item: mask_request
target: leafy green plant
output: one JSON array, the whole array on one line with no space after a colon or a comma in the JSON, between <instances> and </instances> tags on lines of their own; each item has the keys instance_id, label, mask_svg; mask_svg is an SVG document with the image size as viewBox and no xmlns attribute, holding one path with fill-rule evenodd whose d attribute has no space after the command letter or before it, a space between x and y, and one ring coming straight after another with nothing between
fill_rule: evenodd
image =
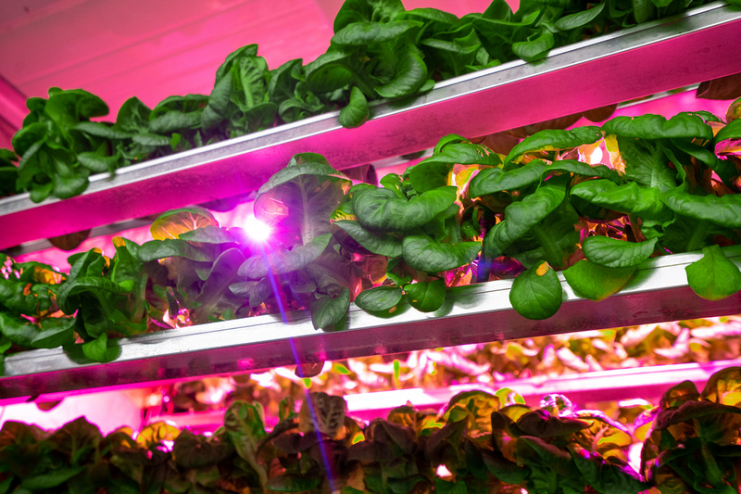
<instances>
[{"instance_id":1,"label":"leafy green plant","mask_svg":"<svg viewBox=\"0 0 741 494\"><path fill-rule=\"evenodd\" d=\"M609 120L601 129L591 126L568 130L544 130L522 140L505 157L454 134L441 139L431 156L401 174L387 174L377 186L362 183L354 186L319 154L301 153L257 191L254 215L273 229L268 243L253 243L240 228L224 228L203 208L185 208L165 213L152 224L153 241L140 245L124 239L115 239L116 255L110 260L94 250L70 257L71 273L52 289L43 284L36 289L69 317L49 318L48 303L35 313L36 292L23 284L29 282L9 266L2 325L4 349L62 345L98 361L114 359L117 351L109 337L134 335L145 331L271 313L286 316L292 310L308 310L316 329L345 329L349 304L386 318L412 307L425 313L441 310L450 288L482 281L515 278L509 296L512 307L527 319L546 319L556 314L564 298L564 282L579 296L598 302L621 290L651 258L662 254L703 251L703 257L686 267L688 284L700 296L713 301L730 296L741 290L741 273L737 262L741 208L735 188L741 173L715 154L714 148L736 136L734 121L724 126L715 116L703 113L682 113L668 120L654 115ZM583 154L603 145L611 150L610 166L589 163ZM719 129L715 135L708 121Z\"/></svg>"},{"instance_id":2,"label":"leafy green plant","mask_svg":"<svg viewBox=\"0 0 741 494\"><path fill-rule=\"evenodd\" d=\"M52 87L48 100L33 97L26 102L31 112L13 140L14 151L20 158L19 170L13 171L13 156L5 149L0 157L0 195L29 191L36 203L51 195L62 199L85 191L90 173L114 172L119 167L242 135L340 108L339 123L347 128L361 126L372 114L369 102L380 99L401 99L430 90L435 82L518 59L533 63L545 57L551 49L700 6L705 0L632 0L555 3L537 0L524 3L514 13L504 0L494 0L482 14L473 13L460 17L430 7L406 11L400 0L345 0L334 21L334 34L327 52L304 67L298 58L270 71L264 58L257 55L257 44L246 45L229 54L216 73L214 87L210 95L169 96L151 110L134 96L121 107L115 124L89 121L93 117L105 116L109 110L102 100L82 90L63 91ZM693 143L672 143L652 148L655 156L679 146L681 158L688 155L703 160L731 187L735 167L697 148ZM663 178L671 181L672 171L666 171ZM655 138L646 133L633 137ZM554 125L571 125L562 120ZM666 134L668 140L679 136Z\"/></svg>"},{"instance_id":3,"label":"leafy green plant","mask_svg":"<svg viewBox=\"0 0 741 494\"><path fill-rule=\"evenodd\" d=\"M320 393L308 393L297 414L290 400L281 404L280 420L271 432L265 430L262 406L238 400L224 412L224 426L207 437L160 422L145 426L133 440L131 430L120 429L103 438L97 427L80 418L51 433L10 420L0 432L0 492L24 492L177 493L312 492L338 491L347 493L402 494L429 492L516 493L523 487L540 492L572 492L631 493L647 487L624 464L625 451L633 439L623 426L594 411L574 411L565 397L552 397L539 409L531 410L513 390L503 389L493 395L477 391L458 394L439 415L417 411L409 405L391 410L386 420L377 419L364 426L347 416L344 398ZM450 474L435 473L444 464Z\"/></svg>"},{"instance_id":4,"label":"leafy green plant","mask_svg":"<svg viewBox=\"0 0 741 494\"><path fill-rule=\"evenodd\" d=\"M741 453L738 437L738 430L741 424L741 410L738 399L741 371L738 367L731 367L715 373L708 381L703 392L699 393L693 383L686 381L671 388L664 394L653 422L651 434L645 440L642 456L642 470L647 479L663 491L701 493L712 492L730 493L739 491L738 457Z\"/></svg>"}]
</instances>

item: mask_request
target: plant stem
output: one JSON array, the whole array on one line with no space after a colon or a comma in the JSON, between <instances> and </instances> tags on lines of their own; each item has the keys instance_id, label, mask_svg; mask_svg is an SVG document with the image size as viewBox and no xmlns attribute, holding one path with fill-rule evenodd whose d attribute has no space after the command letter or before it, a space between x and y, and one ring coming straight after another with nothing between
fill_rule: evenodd
<instances>
[{"instance_id":1,"label":"plant stem","mask_svg":"<svg viewBox=\"0 0 741 494\"><path fill-rule=\"evenodd\" d=\"M545 253L545 260L554 268L561 268L563 265L563 253L557 245L555 241L549 237L540 225L536 225L531 229L543 248Z\"/></svg>"},{"instance_id":2,"label":"plant stem","mask_svg":"<svg viewBox=\"0 0 741 494\"><path fill-rule=\"evenodd\" d=\"M705 221L700 221L695 228L688 242L687 247L687 251L690 252L696 251L702 249L704 246L704 240L707 234L709 222Z\"/></svg>"}]
</instances>

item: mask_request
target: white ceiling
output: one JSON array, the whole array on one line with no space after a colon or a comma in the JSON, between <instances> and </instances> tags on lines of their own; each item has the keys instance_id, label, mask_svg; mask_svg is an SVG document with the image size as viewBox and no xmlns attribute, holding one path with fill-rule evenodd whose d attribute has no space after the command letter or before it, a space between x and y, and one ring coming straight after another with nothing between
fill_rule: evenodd
<instances>
[{"instance_id":1,"label":"white ceiling","mask_svg":"<svg viewBox=\"0 0 741 494\"><path fill-rule=\"evenodd\" d=\"M2 78L25 97L45 96L49 87L56 86L66 89L82 88L102 97L110 106L113 120L119 106L129 97L136 96L152 107L169 95L193 93L209 93L213 86L215 70L228 54L244 44L257 43L272 69L293 58L303 58L306 64L325 51L332 35L331 23L343 0L1 0L0 5L0 117L6 121L0 123L0 146L9 146L8 128L19 127L25 110L18 102L23 100L7 86L3 87ZM490 0L405 0L405 8L436 7L461 15L485 9Z\"/></svg>"}]
</instances>

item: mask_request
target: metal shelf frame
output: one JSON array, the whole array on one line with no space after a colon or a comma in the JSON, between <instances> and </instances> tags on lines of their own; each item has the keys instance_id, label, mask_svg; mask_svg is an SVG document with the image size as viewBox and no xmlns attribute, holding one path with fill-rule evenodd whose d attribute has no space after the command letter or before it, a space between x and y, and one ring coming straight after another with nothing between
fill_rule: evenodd
<instances>
[{"instance_id":1,"label":"metal shelf frame","mask_svg":"<svg viewBox=\"0 0 741 494\"><path fill-rule=\"evenodd\" d=\"M741 71L741 11L716 2L674 17L649 23L553 50L545 60L532 64L516 61L439 83L431 92L402 102L383 103L373 107L374 117L358 129L344 129L338 125L336 111L179 154L123 168L112 179L106 174L91 176L90 186L82 195L64 200L49 199L39 204L32 203L27 193L0 199L0 249L24 243L154 214L173 208L241 194L254 190L299 152L321 153L339 170L432 148L443 135L456 133L473 138L709 80Z\"/></svg>"},{"instance_id":2,"label":"metal shelf frame","mask_svg":"<svg viewBox=\"0 0 741 494\"><path fill-rule=\"evenodd\" d=\"M650 259L640 266L631 282L620 292L599 303L577 297L559 273L564 293L564 303L556 315L545 321L528 320L516 313L508 300L513 280L502 280L451 289L442 309L432 313L421 313L407 305L399 308L393 317L383 318L365 312L351 304L346 330L332 332L314 331L309 314L301 312L288 313L286 321L271 315L194 326L117 340L120 351L119 359L106 364L74 361L62 349L32 350L5 358L5 377L0 378L0 404L33 400L43 394L46 400L100 388L116 388L248 371L288 365L458 345L694 318L741 314L741 292L718 302L700 299L687 285L685 267L703 256L693 252ZM726 256L741 267L741 245L724 249Z\"/></svg>"}]
</instances>

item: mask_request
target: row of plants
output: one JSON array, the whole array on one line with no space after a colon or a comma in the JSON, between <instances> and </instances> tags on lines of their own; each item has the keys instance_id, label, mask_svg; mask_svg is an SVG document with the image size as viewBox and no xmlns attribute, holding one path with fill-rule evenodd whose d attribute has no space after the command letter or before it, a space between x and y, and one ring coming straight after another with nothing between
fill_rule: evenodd
<instances>
[{"instance_id":1,"label":"row of plants","mask_svg":"<svg viewBox=\"0 0 741 494\"><path fill-rule=\"evenodd\" d=\"M292 310L309 310L315 329L343 330L351 300L365 310L388 318L411 307L430 313L443 307L449 287L515 277L509 298L516 311L529 319L546 319L557 313L565 294L556 270L561 270L566 282L580 296L597 302L622 289L632 278L640 265L653 256L702 250L703 257L686 268L688 283L699 296L714 301L741 291L741 270L724 255L738 242L741 219L739 143L741 139L740 99L729 108L727 124L707 112L681 113L668 120L660 116L618 117L599 127L541 131L521 141L505 157L453 134L440 140L432 156L400 174L384 175L380 187L363 183L355 185L318 154L300 154L261 187L254 203L254 215L273 229L268 243L253 242L243 228L222 228L207 210L190 207L165 213L150 227L155 240L139 245L122 237L114 239L116 254L111 260L95 249L71 256L68 276L37 262L15 264L8 259L0 285L0 326L3 350L65 346L71 354L101 362L115 358L117 349L108 336L129 336L150 330L270 313L283 315ZM611 166L588 163L597 145L607 148Z\"/></svg>"},{"instance_id":2,"label":"row of plants","mask_svg":"<svg viewBox=\"0 0 741 494\"><path fill-rule=\"evenodd\" d=\"M630 428L598 411L576 409L564 395L548 395L536 409L527 406L521 396L506 388L494 394L476 391L457 394L440 413L417 411L410 405L393 409L386 420L377 419L365 425L347 416L345 399L319 392L306 395L298 414L288 398L281 403L279 421L272 431L266 431L261 405L238 401L225 410L224 425L211 435L200 435L163 423L150 424L136 435L124 428L103 437L97 427L80 418L51 433L20 422L7 421L0 432L0 493L211 493L280 492L408 494L428 492L457 493L507 493L574 494L578 493L625 494L642 492L683 493L737 493L741 487L741 443L738 436L741 428L741 368L732 367L713 374L701 394L689 380L668 389L657 406L636 416ZM635 438L644 441L639 474L628 465L628 450Z\"/></svg>"},{"instance_id":3,"label":"row of plants","mask_svg":"<svg viewBox=\"0 0 741 494\"><path fill-rule=\"evenodd\" d=\"M245 46L230 54L216 72L214 87L210 95L170 96L151 109L134 96L121 106L115 122L89 121L109 114L108 105L98 97L83 90L49 89L49 98L30 98L27 102L30 113L12 140L13 150L0 150L0 196L29 191L33 201L39 202L48 197L69 198L85 191L90 174L110 172L130 164L232 138L340 108L339 122L347 128L362 125L372 113L368 101L383 99L398 100L430 90L436 82L520 58L531 63L545 57L552 48L562 46L699 6L706 0L650 0L554 1L534 0L522 2L515 13L504 0L494 0L484 12L459 17L430 7L406 11L400 0L345 0L334 21L334 34L327 52L305 66L299 58L270 71L265 59L257 55L258 45ZM735 6L740 0L728 0Z\"/></svg>"},{"instance_id":4,"label":"row of plants","mask_svg":"<svg viewBox=\"0 0 741 494\"><path fill-rule=\"evenodd\" d=\"M650 366L734 360L741 354L741 321L735 318L725 322L698 320L582 332L409 352L402 354L353 358L339 361L281 367L224 377L212 377L151 388L144 402L149 414L157 416L222 409L239 400L259 402L270 416L277 416L280 401L288 395L299 401L306 390L345 395L394 390L419 389L433 390L458 385L504 386L503 382L519 379L547 380L570 374L598 372ZM600 408L611 416L617 416L618 403L590 404L588 408Z\"/></svg>"}]
</instances>

